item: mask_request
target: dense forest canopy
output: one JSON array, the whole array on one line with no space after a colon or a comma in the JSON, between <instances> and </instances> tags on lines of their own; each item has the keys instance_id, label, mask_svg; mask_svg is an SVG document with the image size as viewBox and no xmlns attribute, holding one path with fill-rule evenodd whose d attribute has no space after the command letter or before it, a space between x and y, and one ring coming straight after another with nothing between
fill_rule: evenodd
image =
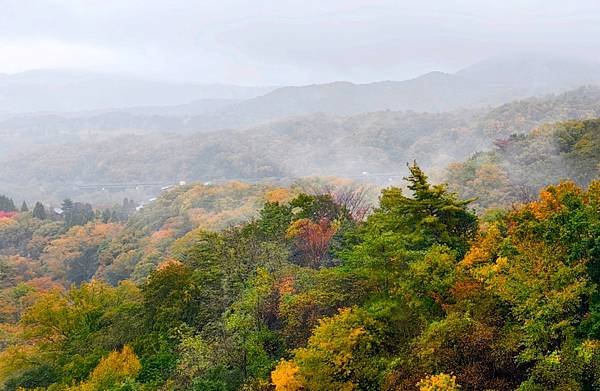
<instances>
[{"instance_id":1,"label":"dense forest canopy","mask_svg":"<svg viewBox=\"0 0 600 391\"><path fill-rule=\"evenodd\" d=\"M301 1L191 0L11 1L0 2L0 391L600 391L600 12L599 1L353 0Z\"/></svg>"},{"instance_id":2,"label":"dense forest canopy","mask_svg":"<svg viewBox=\"0 0 600 391\"><path fill-rule=\"evenodd\" d=\"M490 59L453 73L431 72L409 80L368 83L338 82L291 87L248 87L150 82L84 73L43 71L0 77L0 88L15 98L5 107L79 107L95 111L0 112L0 391L130 390L269 391L371 390L399 391L514 390L600 390L600 75L595 64L537 57ZM118 108L96 107L113 94L141 104ZM50 97L38 87L50 82L63 93ZM106 96L89 95L84 86L97 88L104 83ZM149 93L163 88L165 96Z\"/></svg>"},{"instance_id":3,"label":"dense forest canopy","mask_svg":"<svg viewBox=\"0 0 600 391\"><path fill-rule=\"evenodd\" d=\"M0 391L600 391L600 51L600 1L462 1L333 0L324 1L167 0L39 1L1 1L0 21Z\"/></svg>"},{"instance_id":4,"label":"dense forest canopy","mask_svg":"<svg viewBox=\"0 0 600 391\"><path fill-rule=\"evenodd\" d=\"M35 210L16 211L15 202L4 196L5 215L0 218L0 383L4 389L93 390L336 390L430 390L487 389L502 390L595 389L600 383L600 308L598 286L600 279L600 184L597 180L597 120L549 125L527 136L513 136L489 154L501 156L505 148L515 148L510 163L531 171L523 162L542 161L535 169L554 171L543 144L557 148L581 185L569 180L544 188L530 200L509 201L512 207L482 214L483 207L506 205L512 188L499 187L482 199L461 198L443 185L433 185L419 165L411 164L403 186L383 189L376 207L370 211L370 192L345 181L298 182L289 188L261 184L185 185L166 190L158 199L135 212L129 199L111 209L91 211L85 203L64 200L61 214L35 215ZM455 178L474 164L472 159L453 169ZM501 157L488 158L501 168ZM476 202L480 208L479 217L472 208ZM481 189L467 186L475 194Z\"/></svg>"}]
</instances>

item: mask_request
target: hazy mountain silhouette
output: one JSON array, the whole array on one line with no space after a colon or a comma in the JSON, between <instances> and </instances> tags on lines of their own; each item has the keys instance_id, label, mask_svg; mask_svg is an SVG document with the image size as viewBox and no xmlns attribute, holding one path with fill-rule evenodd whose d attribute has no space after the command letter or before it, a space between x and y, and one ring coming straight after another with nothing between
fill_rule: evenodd
<instances>
[{"instance_id":1,"label":"hazy mountain silhouette","mask_svg":"<svg viewBox=\"0 0 600 391\"><path fill-rule=\"evenodd\" d=\"M530 54L508 55L493 57L467 67L457 72L456 75L483 85L494 86L511 92L516 95L530 96L535 95L560 92L587 84L600 84L600 64L576 59L560 57L546 54Z\"/></svg>"},{"instance_id":2,"label":"hazy mountain silhouette","mask_svg":"<svg viewBox=\"0 0 600 391\"><path fill-rule=\"evenodd\" d=\"M529 54L506 56L489 59L465 68L453 74L432 72L407 81L387 81L365 84L342 82L295 87L281 87L263 96L259 96L222 109L213 114L199 116L189 121L189 127L195 130L242 127L290 116L320 113L347 115L382 110L411 110L419 112L441 112L461 108L471 108L501 104L512 100L550 93L558 93L584 85L600 83L600 66L593 63L555 57Z\"/></svg>"},{"instance_id":3,"label":"hazy mountain silhouette","mask_svg":"<svg viewBox=\"0 0 600 391\"><path fill-rule=\"evenodd\" d=\"M29 114L16 116L4 115L0 122L0 132L41 132L59 129L74 131L133 131L138 132L151 131L188 132L246 128L290 117L322 113L333 115L351 115L382 110L428 112L442 112L463 108L473 108L499 105L514 100L564 91L588 84L600 84L600 66L594 63L545 55L528 54L496 57L474 64L455 73L431 72L410 80L358 84L339 81L330 83L276 88L264 87L246 87L184 83L153 82L115 76L66 71L34 71L0 77L0 113L20 111L51 111L51 115ZM93 110L88 112L68 113L64 110L76 111Z\"/></svg>"},{"instance_id":4,"label":"hazy mountain silhouette","mask_svg":"<svg viewBox=\"0 0 600 391\"><path fill-rule=\"evenodd\" d=\"M178 105L201 99L246 99L271 91L273 87L247 87L213 84L183 83L156 81L150 81L123 76L64 70L35 70L11 75L0 75L0 113L17 113L46 111L67 112L136 106L165 105Z\"/></svg>"}]
</instances>

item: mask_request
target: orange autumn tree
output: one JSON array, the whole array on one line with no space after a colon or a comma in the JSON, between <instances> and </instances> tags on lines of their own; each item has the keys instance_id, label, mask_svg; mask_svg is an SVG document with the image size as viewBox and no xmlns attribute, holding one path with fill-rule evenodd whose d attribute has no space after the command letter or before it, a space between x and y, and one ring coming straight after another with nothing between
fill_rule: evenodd
<instances>
[{"instance_id":1,"label":"orange autumn tree","mask_svg":"<svg viewBox=\"0 0 600 391\"><path fill-rule=\"evenodd\" d=\"M299 367L291 361L281 360L271 375L273 384L276 391L297 391L302 389L302 382L298 378Z\"/></svg>"},{"instance_id":2,"label":"orange autumn tree","mask_svg":"<svg viewBox=\"0 0 600 391\"><path fill-rule=\"evenodd\" d=\"M319 267L327 259L330 242L333 237L336 233L339 227L339 222L335 221L330 221L326 218L322 218L316 223L308 219L302 219L294 221L289 227L287 231L287 237L295 239L295 243L300 255L303 264L312 267Z\"/></svg>"},{"instance_id":3,"label":"orange autumn tree","mask_svg":"<svg viewBox=\"0 0 600 391\"><path fill-rule=\"evenodd\" d=\"M597 366L582 353L588 346L598 346L599 333L597 323L599 307L596 288L600 278L599 256L600 250L600 182L592 182L586 190L569 181L541 189L539 199L515 209L490 222L480 234L459 266L461 277L453 292L458 302L455 309L472 307L471 312L465 314L479 322L488 322L504 310L508 310L499 324L487 323L499 341L493 343L497 357L502 357L500 346L508 347L509 359L523 368L531 367L522 384L522 389L578 389L581 382L600 384L600 375ZM470 385L464 374L455 369L459 382L465 386ZM600 351L594 348L586 355L596 358ZM492 308L492 299L497 302Z\"/></svg>"},{"instance_id":4,"label":"orange autumn tree","mask_svg":"<svg viewBox=\"0 0 600 391\"><path fill-rule=\"evenodd\" d=\"M101 245L116 237L123 229L122 225L114 223L89 223L83 226L75 226L71 228L64 234L49 243L40 258L42 264L47 265L53 277L66 285L72 283L79 284L92 278L98 269L99 265L98 252Z\"/></svg>"}]
</instances>

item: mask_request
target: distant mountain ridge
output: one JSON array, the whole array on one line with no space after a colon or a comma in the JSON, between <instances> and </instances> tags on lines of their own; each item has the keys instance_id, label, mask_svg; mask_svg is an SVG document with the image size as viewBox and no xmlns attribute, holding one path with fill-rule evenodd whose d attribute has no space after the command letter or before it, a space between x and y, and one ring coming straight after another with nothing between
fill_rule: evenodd
<instances>
[{"instance_id":1,"label":"distant mountain ridge","mask_svg":"<svg viewBox=\"0 0 600 391\"><path fill-rule=\"evenodd\" d=\"M221 128L246 127L291 116L321 113L336 115L348 115L380 110L411 110L421 112L439 112L462 108L480 107L499 104L536 95L561 92L587 84L600 84L600 64L539 54L523 54L494 57L466 67L455 73L431 72L409 80L357 84L345 81L300 86L268 87L249 87L176 82L148 81L125 76L61 70L46 70L30 71L12 75L0 75L0 111L5 117L8 113L47 112L73 112L91 110L113 111L130 110L147 115L174 115L190 117L189 125L191 130L213 130ZM188 108L180 111L161 107L182 105ZM205 102L196 107L191 102Z\"/></svg>"},{"instance_id":2,"label":"distant mountain ridge","mask_svg":"<svg viewBox=\"0 0 600 391\"><path fill-rule=\"evenodd\" d=\"M282 87L262 96L243 101L235 105L224 108L208 116L199 116L190 120L188 126L194 130L202 130L224 128L241 128L292 116L322 113L337 115L349 115L382 110L428 112L442 112L460 108L492 105L504 102L508 97L501 91L494 91L495 87L481 86L462 77L440 72L432 72L416 78L404 81L387 81L364 84L357 84L342 82L296 87Z\"/></svg>"},{"instance_id":3,"label":"distant mountain ridge","mask_svg":"<svg viewBox=\"0 0 600 391\"><path fill-rule=\"evenodd\" d=\"M6 192L48 192L69 195L74 189L64 190L67 182L161 180L217 178L225 179L309 175L354 175L363 171L382 172L401 169L406 161L417 159L427 168L443 168L449 162L490 146L493 140L506 138L514 133L526 132L543 123L573 119L600 118L600 87L594 85L598 73L590 64L567 61L541 60L532 63L519 74L520 61L508 58L491 60L464 69L454 74L434 72L406 81L387 81L364 84L341 82L306 86L278 88L251 98L232 98L232 93L257 94L258 90L204 90L203 94L222 94L220 98L200 98L181 104L158 105L151 103L133 107L64 113L57 112L0 116L0 184ZM50 75L37 73L18 76L39 89L39 82L50 78L60 85L72 75ZM592 85L561 93L547 94L541 91L562 91L573 83L577 87L580 83ZM14 75L0 77L0 87L7 80L14 83ZM540 77L528 83L528 74L535 74L539 68ZM531 98L529 94L533 89L543 95ZM0 88L0 96L6 96L7 90ZM52 88L43 92L49 97ZM0 105L0 113L8 108Z\"/></svg>"},{"instance_id":4,"label":"distant mountain ridge","mask_svg":"<svg viewBox=\"0 0 600 391\"><path fill-rule=\"evenodd\" d=\"M410 80L400 81L386 81L364 84L341 82L295 87L281 87L269 93L225 107L215 113L190 119L188 126L191 130L209 130L223 128L242 128L292 116L322 113L337 115L349 115L382 110L429 112L441 112L464 108L494 106L514 100L553 93L559 93L588 84L600 85L600 64L540 55L521 55L492 58L467 67L455 73L431 72Z\"/></svg>"},{"instance_id":5,"label":"distant mountain ridge","mask_svg":"<svg viewBox=\"0 0 600 391\"><path fill-rule=\"evenodd\" d=\"M127 76L63 70L34 70L16 74L0 76L0 113L68 112L144 106L179 105L202 99L247 99L270 92L276 87L252 87L161 81L150 81Z\"/></svg>"},{"instance_id":6,"label":"distant mountain ridge","mask_svg":"<svg viewBox=\"0 0 600 391\"><path fill-rule=\"evenodd\" d=\"M462 69L455 73L456 75L481 84L494 85L509 89L518 94L529 96L559 92L588 84L600 84L600 63L550 55L529 53L527 54L498 56L487 59Z\"/></svg>"}]
</instances>

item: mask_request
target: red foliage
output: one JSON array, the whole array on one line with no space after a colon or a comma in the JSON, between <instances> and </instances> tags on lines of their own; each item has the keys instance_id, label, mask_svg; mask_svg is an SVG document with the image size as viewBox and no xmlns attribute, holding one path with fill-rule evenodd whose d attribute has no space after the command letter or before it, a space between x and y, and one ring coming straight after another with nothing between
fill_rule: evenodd
<instances>
[{"instance_id":1,"label":"red foliage","mask_svg":"<svg viewBox=\"0 0 600 391\"><path fill-rule=\"evenodd\" d=\"M12 218L17 215L17 212L12 212L4 211L0 210L0 219L5 218Z\"/></svg>"},{"instance_id":2,"label":"red foliage","mask_svg":"<svg viewBox=\"0 0 600 391\"><path fill-rule=\"evenodd\" d=\"M64 290L63 286L55 281L54 282L50 276L45 276L41 277L33 278L25 283L33 288L37 291L42 292L47 292L55 289L58 290Z\"/></svg>"},{"instance_id":3,"label":"red foliage","mask_svg":"<svg viewBox=\"0 0 600 391\"><path fill-rule=\"evenodd\" d=\"M503 150L509 147L513 144L513 140L509 139L495 139L494 141L493 139L493 144L500 149L504 149Z\"/></svg>"},{"instance_id":4,"label":"red foliage","mask_svg":"<svg viewBox=\"0 0 600 391\"><path fill-rule=\"evenodd\" d=\"M303 257L307 266L316 267L320 266L321 262L327 258L330 241L337 231L338 226L327 219L323 218L317 224L307 219L299 220L292 224L287 234L296 238L296 245Z\"/></svg>"}]
</instances>

